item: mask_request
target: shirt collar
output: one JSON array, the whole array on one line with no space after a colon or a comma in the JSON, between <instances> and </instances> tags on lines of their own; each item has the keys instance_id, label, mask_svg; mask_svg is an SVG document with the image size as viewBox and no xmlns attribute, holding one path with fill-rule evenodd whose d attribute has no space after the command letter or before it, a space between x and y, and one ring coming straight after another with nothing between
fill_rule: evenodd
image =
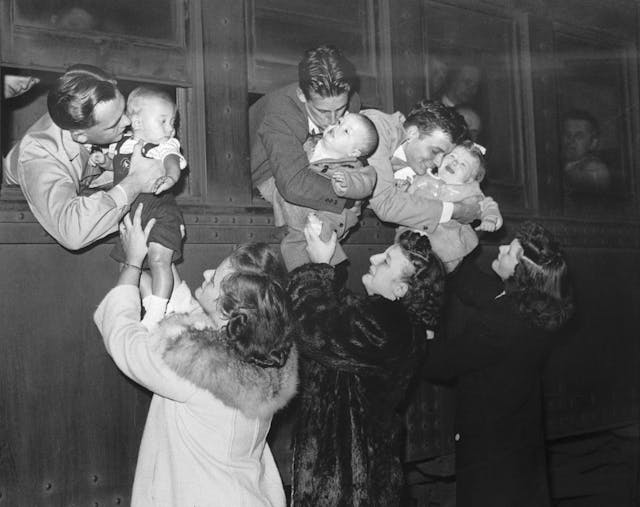
<instances>
[{"instance_id":1,"label":"shirt collar","mask_svg":"<svg viewBox=\"0 0 640 507\"><path fill-rule=\"evenodd\" d=\"M308 116L308 130L309 134L319 134L323 131L312 121L311 117Z\"/></svg>"},{"instance_id":2,"label":"shirt collar","mask_svg":"<svg viewBox=\"0 0 640 507\"><path fill-rule=\"evenodd\" d=\"M404 148L404 143L403 143L394 151L393 156L394 157L407 163L407 159L406 154Z\"/></svg>"},{"instance_id":3,"label":"shirt collar","mask_svg":"<svg viewBox=\"0 0 640 507\"><path fill-rule=\"evenodd\" d=\"M81 147L85 147L87 150L87 152L90 152L90 148L86 148L86 146L73 140L70 131L61 129L61 142L64 149L70 161L73 161L80 153Z\"/></svg>"}]
</instances>

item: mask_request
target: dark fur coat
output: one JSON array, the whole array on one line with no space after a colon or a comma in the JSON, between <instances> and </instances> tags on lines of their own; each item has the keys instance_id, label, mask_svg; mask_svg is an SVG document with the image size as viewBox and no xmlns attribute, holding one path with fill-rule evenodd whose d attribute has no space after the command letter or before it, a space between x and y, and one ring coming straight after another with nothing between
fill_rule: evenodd
<instances>
[{"instance_id":1,"label":"dark fur coat","mask_svg":"<svg viewBox=\"0 0 640 507\"><path fill-rule=\"evenodd\" d=\"M421 326L412 324L403 304L378 297L359 297L335 286L333 267L326 265L306 265L293 272L290 288L296 316L301 323L300 355L300 387L299 410L294 440L293 491L293 506L378 506L391 507L399 504L403 480L400 458L401 444L401 419L396 409L405 396L408 384L426 348L425 329Z\"/></svg>"},{"instance_id":2,"label":"dark fur coat","mask_svg":"<svg viewBox=\"0 0 640 507\"><path fill-rule=\"evenodd\" d=\"M195 385L210 392L228 406L237 408L247 416L264 418L269 417L286 405L296 392L298 376L298 355L295 345L291 350L287 361L282 368L263 368L242 360L228 345L224 334L209 327L208 318L203 314L177 314L164 320L156 331L157 343L164 360L172 370Z\"/></svg>"}]
</instances>

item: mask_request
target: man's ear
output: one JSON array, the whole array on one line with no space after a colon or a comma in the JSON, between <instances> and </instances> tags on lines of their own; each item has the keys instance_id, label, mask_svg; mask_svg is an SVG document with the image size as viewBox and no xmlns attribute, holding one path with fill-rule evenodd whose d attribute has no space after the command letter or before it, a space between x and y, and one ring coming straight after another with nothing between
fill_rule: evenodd
<instances>
[{"instance_id":1,"label":"man's ear","mask_svg":"<svg viewBox=\"0 0 640 507\"><path fill-rule=\"evenodd\" d=\"M78 143L82 144L86 144L88 141L88 139L84 130L71 130L70 133L73 140Z\"/></svg>"},{"instance_id":2,"label":"man's ear","mask_svg":"<svg viewBox=\"0 0 640 507\"><path fill-rule=\"evenodd\" d=\"M133 115L129 116L131 123L131 128L134 130L138 130L142 128L142 121L139 115L135 114L137 115Z\"/></svg>"},{"instance_id":3,"label":"man's ear","mask_svg":"<svg viewBox=\"0 0 640 507\"><path fill-rule=\"evenodd\" d=\"M411 125L405 129L405 131L407 139L412 140L419 138L420 134L418 127L414 125Z\"/></svg>"},{"instance_id":4,"label":"man's ear","mask_svg":"<svg viewBox=\"0 0 640 507\"><path fill-rule=\"evenodd\" d=\"M589 146L589 151L595 151L598 149L599 145L599 138L597 137L593 137L591 142Z\"/></svg>"},{"instance_id":5,"label":"man's ear","mask_svg":"<svg viewBox=\"0 0 640 507\"><path fill-rule=\"evenodd\" d=\"M298 98L302 103L306 103L307 101L303 91L298 87L296 90L296 94Z\"/></svg>"},{"instance_id":6,"label":"man's ear","mask_svg":"<svg viewBox=\"0 0 640 507\"><path fill-rule=\"evenodd\" d=\"M394 294L397 299L401 298L407 293L408 289L408 284L405 282L398 282L394 285L393 292Z\"/></svg>"}]
</instances>

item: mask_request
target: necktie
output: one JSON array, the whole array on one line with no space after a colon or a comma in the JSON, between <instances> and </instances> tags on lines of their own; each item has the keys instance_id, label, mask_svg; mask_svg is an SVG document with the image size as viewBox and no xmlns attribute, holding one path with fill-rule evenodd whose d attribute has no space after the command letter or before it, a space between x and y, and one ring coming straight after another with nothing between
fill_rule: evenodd
<instances>
[{"instance_id":1,"label":"necktie","mask_svg":"<svg viewBox=\"0 0 640 507\"><path fill-rule=\"evenodd\" d=\"M310 158L314 151L315 147L322 137L324 135L321 133L310 133L305 141L303 145L305 152L309 158Z\"/></svg>"}]
</instances>

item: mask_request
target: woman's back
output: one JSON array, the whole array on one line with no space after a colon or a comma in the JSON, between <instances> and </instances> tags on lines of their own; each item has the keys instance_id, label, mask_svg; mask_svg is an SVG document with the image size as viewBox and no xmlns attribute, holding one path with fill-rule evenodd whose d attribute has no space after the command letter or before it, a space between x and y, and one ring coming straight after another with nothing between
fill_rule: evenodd
<instances>
[{"instance_id":1,"label":"woman's back","mask_svg":"<svg viewBox=\"0 0 640 507\"><path fill-rule=\"evenodd\" d=\"M132 498L132 506L182 505L223 506L234 505L285 506L280 477L266 440L272 418L248 418L238 409L227 406L204 389L196 389L187 402L178 402L154 395L150 408L140 449Z\"/></svg>"},{"instance_id":2,"label":"woman's back","mask_svg":"<svg viewBox=\"0 0 640 507\"><path fill-rule=\"evenodd\" d=\"M137 287L118 286L106 296L96 312L95 319L103 334L107 350L123 373L154 393L141 442L132 497L132 506L227 506L232 505L285 506L285 500L280 477L271 453L265 441L273 413L290 399L296 388L297 355L293 349L283 368L262 368L240 359L214 330L207 330L208 318L205 314L179 315L165 320L155 332L149 333L139 324L139 298Z\"/></svg>"}]
</instances>

